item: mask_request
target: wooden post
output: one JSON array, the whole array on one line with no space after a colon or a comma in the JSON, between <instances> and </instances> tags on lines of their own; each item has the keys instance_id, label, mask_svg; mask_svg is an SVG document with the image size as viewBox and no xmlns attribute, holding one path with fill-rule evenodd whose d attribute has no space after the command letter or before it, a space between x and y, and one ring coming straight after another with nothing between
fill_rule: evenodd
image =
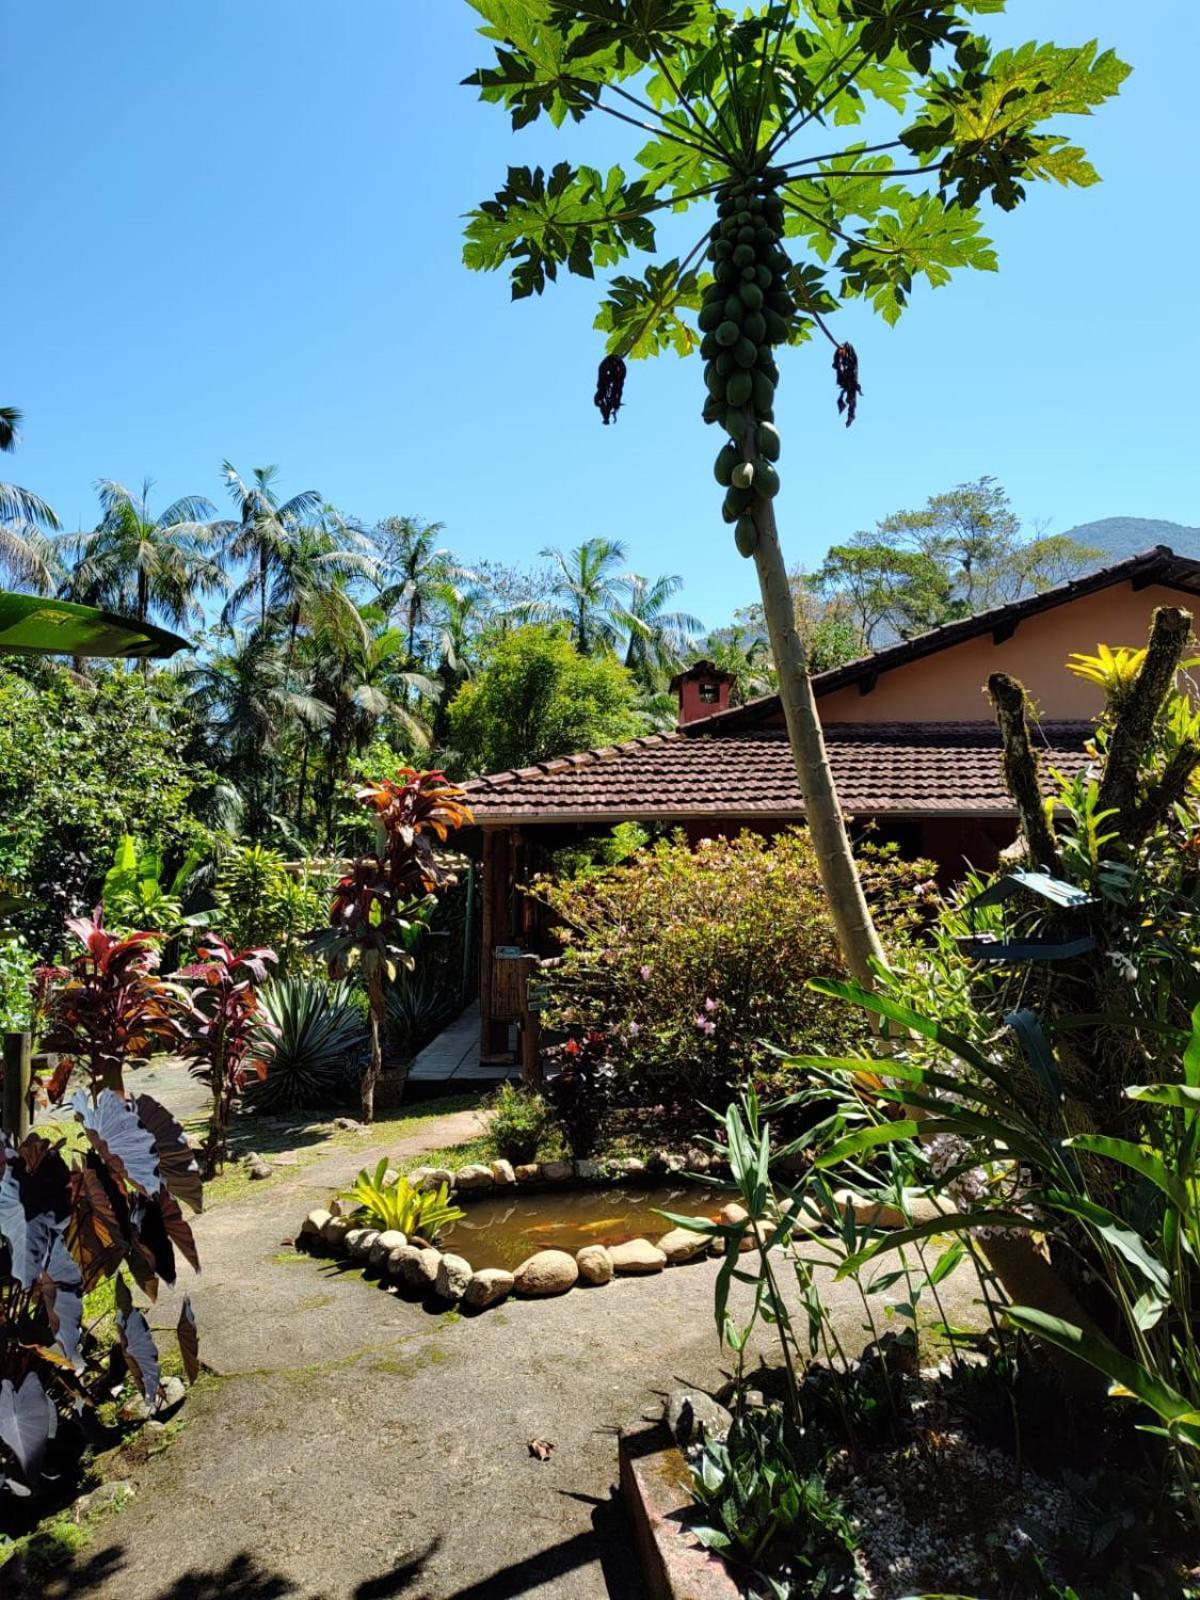
<instances>
[{"instance_id":1,"label":"wooden post","mask_svg":"<svg viewBox=\"0 0 1200 1600\"><path fill-rule=\"evenodd\" d=\"M4 1034L3 1055L3 1130L18 1143L28 1134L30 1125L29 1108L29 1093L31 1077L31 1036L29 1032L8 1032Z\"/></svg>"},{"instance_id":2,"label":"wooden post","mask_svg":"<svg viewBox=\"0 0 1200 1600\"><path fill-rule=\"evenodd\" d=\"M483 1061L503 1055L508 1050L508 1024L496 1016L494 953L496 946L507 942L508 934L507 917L508 881L510 866L509 835L505 830L484 829L480 971L480 1005L481 1013L480 1050Z\"/></svg>"},{"instance_id":3,"label":"wooden post","mask_svg":"<svg viewBox=\"0 0 1200 1600\"><path fill-rule=\"evenodd\" d=\"M521 1080L526 1087L538 1087L542 1082L540 1047L540 1014L531 1007L529 993L531 974L537 971L539 964L536 956L529 956L522 962L521 1009L520 1019L521 1041Z\"/></svg>"}]
</instances>

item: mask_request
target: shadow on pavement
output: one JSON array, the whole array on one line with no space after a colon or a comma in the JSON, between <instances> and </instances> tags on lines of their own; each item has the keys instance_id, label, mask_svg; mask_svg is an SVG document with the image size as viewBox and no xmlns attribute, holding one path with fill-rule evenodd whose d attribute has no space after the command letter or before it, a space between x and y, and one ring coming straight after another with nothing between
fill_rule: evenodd
<instances>
[{"instance_id":1,"label":"shadow on pavement","mask_svg":"<svg viewBox=\"0 0 1200 1600\"><path fill-rule=\"evenodd\" d=\"M289 1578L264 1568L254 1555L243 1551L220 1568L191 1570L156 1592L153 1600L287 1600L305 1593ZM38 1594L44 1600L60 1600L94 1593L119 1576L125 1560L120 1549L109 1549L89 1559L81 1559L59 1569L38 1588L27 1588L28 1595ZM309 1594L309 1600L385 1600L413 1594L413 1587L441 1542L435 1539L424 1551L399 1563L392 1570L335 1595Z\"/></svg>"}]
</instances>

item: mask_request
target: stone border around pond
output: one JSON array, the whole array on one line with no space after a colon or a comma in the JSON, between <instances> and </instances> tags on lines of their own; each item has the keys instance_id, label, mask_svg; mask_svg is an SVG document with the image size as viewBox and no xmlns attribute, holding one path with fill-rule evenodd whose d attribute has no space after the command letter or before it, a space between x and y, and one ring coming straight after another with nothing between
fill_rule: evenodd
<instances>
[{"instance_id":1,"label":"stone border around pond","mask_svg":"<svg viewBox=\"0 0 1200 1600\"><path fill-rule=\"evenodd\" d=\"M578 1285L602 1286L618 1275L647 1275L725 1252L723 1242L684 1228L672 1228L656 1239L638 1238L614 1246L586 1245L574 1253L550 1248L533 1253L512 1272L499 1268L474 1269L464 1257L394 1230L382 1231L358 1226L335 1198L328 1209L314 1209L305 1216L295 1240L296 1249L344 1258L377 1274L382 1286L399 1286L449 1306L460 1304L478 1312L500 1303L514 1293L531 1299L564 1293ZM418 1166L407 1173L410 1183L427 1190L445 1185L463 1202L522 1189L530 1193L692 1176L722 1179L729 1177L727 1164L690 1150L686 1158L662 1151L646 1163L632 1158L608 1163L556 1161L515 1166L504 1160L452 1169ZM860 1222L889 1229L936 1215L940 1209L925 1196L910 1195L907 1218L896 1208L878 1204L862 1209L851 1195L839 1191L834 1200L854 1205ZM748 1213L734 1201L721 1208L721 1221L729 1225L745 1221ZM755 1239L748 1234L740 1244L743 1251L755 1249ZM780 1210L790 1210L791 1200L782 1201Z\"/></svg>"},{"instance_id":2,"label":"stone border around pond","mask_svg":"<svg viewBox=\"0 0 1200 1600\"><path fill-rule=\"evenodd\" d=\"M475 1269L461 1256L394 1230L383 1231L357 1226L336 1199L327 1208L308 1212L295 1240L297 1249L344 1258L376 1273L383 1286L396 1285L445 1303L480 1311L502 1302L512 1293L531 1298L561 1294L579 1285L602 1286L618 1275L645 1275L660 1272L668 1265L700 1260L711 1250L723 1254L723 1244L683 1228L672 1228L654 1241L642 1237L613 1246L585 1245L574 1253L550 1248L533 1253L512 1272L499 1268ZM436 1189L444 1183L464 1202L515 1191L537 1192L628 1183L686 1175L726 1178L728 1167L691 1151L688 1159L663 1152L649 1162L631 1159L609 1163L557 1161L515 1166L504 1160L458 1168L416 1167L406 1175L420 1189ZM744 1221L745 1211L733 1202L722 1209L723 1222ZM742 1248L754 1247L749 1238Z\"/></svg>"}]
</instances>

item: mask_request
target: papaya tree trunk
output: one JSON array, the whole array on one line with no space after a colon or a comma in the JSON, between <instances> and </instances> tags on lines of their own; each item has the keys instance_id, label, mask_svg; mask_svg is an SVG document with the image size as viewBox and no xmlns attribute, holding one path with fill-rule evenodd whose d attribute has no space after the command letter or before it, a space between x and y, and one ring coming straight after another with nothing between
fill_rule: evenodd
<instances>
[{"instance_id":1,"label":"papaya tree trunk","mask_svg":"<svg viewBox=\"0 0 1200 1600\"><path fill-rule=\"evenodd\" d=\"M385 1002L385 997L381 972L372 973L368 983L369 1018L370 1026L370 1060L361 1085L361 1114L363 1123L373 1123L375 1088L382 1069L381 1025Z\"/></svg>"},{"instance_id":2,"label":"papaya tree trunk","mask_svg":"<svg viewBox=\"0 0 1200 1600\"><path fill-rule=\"evenodd\" d=\"M874 962L884 962L883 950L865 897L843 819L827 755L804 647L797 630L791 593L770 498L756 496L753 515L759 533L754 557L791 749L804 802L806 819L838 942L851 975L865 987L875 987ZM749 461L755 456L754 419L748 412L743 455Z\"/></svg>"}]
</instances>

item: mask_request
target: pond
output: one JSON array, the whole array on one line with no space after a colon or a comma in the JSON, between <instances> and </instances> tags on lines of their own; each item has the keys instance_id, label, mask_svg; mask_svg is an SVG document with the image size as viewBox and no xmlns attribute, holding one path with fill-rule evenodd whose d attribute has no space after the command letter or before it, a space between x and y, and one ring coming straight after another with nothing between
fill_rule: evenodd
<instances>
[{"instance_id":1,"label":"pond","mask_svg":"<svg viewBox=\"0 0 1200 1600\"><path fill-rule=\"evenodd\" d=\"M654 1240L669 1231L671 1224L658 1214L661 1209L685 1215L716 1217L730 1191L680 1182L563 1192L515 1193L465 1203L466 1217L442 1232L440 1248L466 1257L474 1267L499 1267L511 1270L538 1250L561 1249L573 1253L588 1244L610 1245L641 1237Z\"/></svg>"}]
</instances>

